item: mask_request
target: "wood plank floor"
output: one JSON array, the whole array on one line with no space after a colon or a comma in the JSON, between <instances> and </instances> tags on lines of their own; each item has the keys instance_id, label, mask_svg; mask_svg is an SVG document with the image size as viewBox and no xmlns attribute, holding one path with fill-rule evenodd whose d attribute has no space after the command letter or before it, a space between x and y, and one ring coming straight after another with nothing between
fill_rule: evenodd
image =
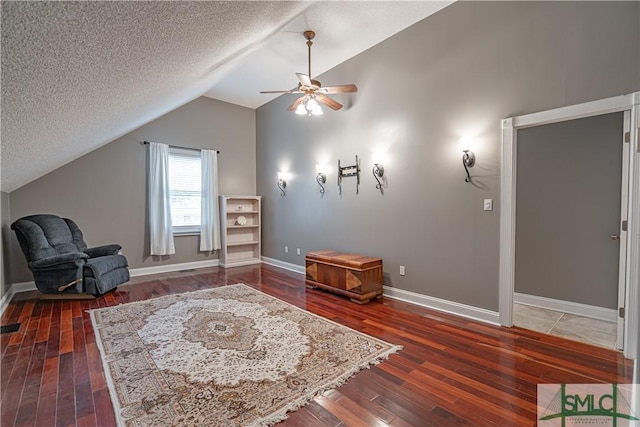
<instances>
[{"instance_id":1,"label":"wood plank floor","mask_svg":"<svg viewBox=\"0 0 640 427\"><path fill-rule=\"evenodd\" d=\"M1 403L0 420L1 426L112 426L115 420L100 357L87 310L161 296L241 282L334 321L392 343L403 345L404 349L379 365L360 372L341 387L317 397L308 405L293 413L278 426L443 426L462 425L485 426L536 426L536 386L540 383L632 383L634 365L617 352L517 328L501 328L422 308L387 298L362 306L323 291L305 289L303 275L264 265L228 269L212 268L134 278L116 291L92 301L39 301L35 292L17 294L2 316L1 325L21 323L20 331L0 335L1 364L0 381Z\"/></svg>"}]
</instances>

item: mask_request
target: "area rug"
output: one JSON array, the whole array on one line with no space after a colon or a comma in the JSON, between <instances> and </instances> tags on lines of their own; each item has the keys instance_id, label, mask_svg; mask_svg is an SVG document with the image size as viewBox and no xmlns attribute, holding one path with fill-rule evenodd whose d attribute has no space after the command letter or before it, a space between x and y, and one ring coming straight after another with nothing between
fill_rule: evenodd
<instances>
[{"instance_id":1,"label":"area rug","mask_svg":"<svg viewBox=\"0 0 640 427\"><path fill-rule=\"evenodd\" d=\"M258 426L271 425L286 418L286 413L300 408L320 393L340 385L357 372L381 361L401 348L353 330L303 310L242 284L167 296L95 310L90 312L118 424L124 426Z\"/></svg>"}]
</instances>

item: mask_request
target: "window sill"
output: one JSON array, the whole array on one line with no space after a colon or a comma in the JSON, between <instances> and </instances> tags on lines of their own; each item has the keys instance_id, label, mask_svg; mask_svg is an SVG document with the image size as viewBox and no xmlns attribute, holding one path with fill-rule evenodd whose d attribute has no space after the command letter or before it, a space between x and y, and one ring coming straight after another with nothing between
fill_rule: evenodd
<instances>
[{"instance_id":1,"label":"window sill","mask_svg":"<svg viewBox=\"0 0 640 427\"><path fill-rule=\"evenodd\" d=\"M200 235L200 231L190 230L173 230L173 233L174 237L179 236L198 236Z\"/></svg>"},{"instance_id":2,"label":"window sill","mask_svg":"<svg viewBox=\"0 0 640 427\"><path fill-rule=\"evenodd\" d=\"M173 233L174 237L185 236L199 236L200 234L200 232L190 231L174 231Z\"/></svg>"}]
</instances>

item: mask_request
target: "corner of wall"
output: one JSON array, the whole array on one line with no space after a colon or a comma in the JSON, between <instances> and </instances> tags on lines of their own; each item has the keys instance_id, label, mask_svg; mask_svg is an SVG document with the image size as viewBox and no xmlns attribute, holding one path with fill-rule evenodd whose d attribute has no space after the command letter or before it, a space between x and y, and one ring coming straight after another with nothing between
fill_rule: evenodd
<instances>
[{"instance_id":1,"label":"corner of wall","mask_svg":"<svg viewBox=\"0 0 640 427\"><path fill-rule=\"evenodd\" d=\"M9 282L8 278L10 275L10 262L9 262L11 251L10 218L10 201L9 194L5 192L1 192L0 195L0 257L0 300L9 292Z\"/></svg>"}]
</instances>

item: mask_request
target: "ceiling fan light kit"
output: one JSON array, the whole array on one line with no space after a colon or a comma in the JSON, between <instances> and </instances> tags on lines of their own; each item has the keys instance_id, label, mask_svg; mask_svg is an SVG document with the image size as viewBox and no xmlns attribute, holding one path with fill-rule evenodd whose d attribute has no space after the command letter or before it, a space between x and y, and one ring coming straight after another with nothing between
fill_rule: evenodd
<instances>
[{"instance_id":1,"label":"ceiling fan light kit","mask_svg":"<svg viewBox=\"0 0 640 427\"><path fill-rule=\"evenodd\" d=\"M312 115L316 116L324 114L320 105L315 99L314 97L310 97L298 104L295 111L295 114L300 115Z\"/></svg>"},{"instance_id":2,"label":"ceiling fan light kit","mask_svg":"<svg viewBox=\"0 0 640 427\"><path fill-rule=\"evenodd\" d=\"M315 36L315 31L307 30L303 34L307 41L308 51L308 74L300 73L296 73L298 80L298 86L295 90L277 91L261 91L262 94L285 93L290 93L303 94L292 103L286 110L293 111L298 115L317 116L323 114L321 103L336 111L344 106L327 95L331 94L348 93L353 93L357 92L357 88L355 84L328 86L323 87L321 83L317 80L311 79L311 51L312 41Z\"/></svg>"}]
</instances>

